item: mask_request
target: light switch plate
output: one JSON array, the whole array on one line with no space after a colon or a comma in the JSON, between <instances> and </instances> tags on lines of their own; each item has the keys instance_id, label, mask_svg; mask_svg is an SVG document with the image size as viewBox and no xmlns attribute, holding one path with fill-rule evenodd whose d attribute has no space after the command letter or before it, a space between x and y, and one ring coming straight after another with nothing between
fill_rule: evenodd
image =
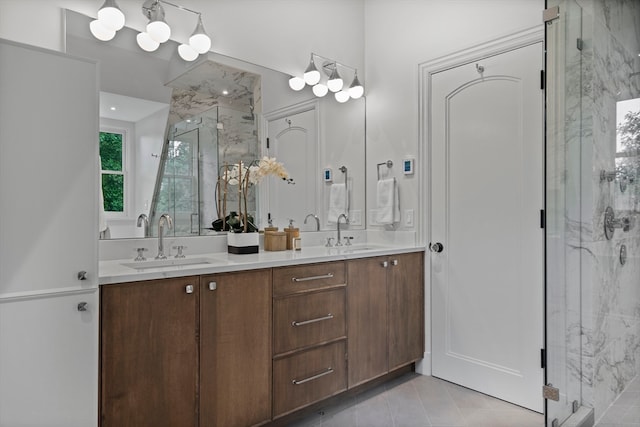
<instances>
[{"instance_id":1,"label":"light switch plate","mask_svg":"<svg viewBox=\"0 0 640 427\"><path fill-rule=\"evenodd\" d=\"M358 226L362 225L362 214L361 210L353 210L352 212L351 210L349 217L349 221L351 225Z\"/></svg>"},{"instance_id":2,"label":"light switch plate","mask_svg":"<svg viewBox=\"0 0 640 427\"><path fill-rule=\"evenodd\" d=\"M408 209L404 211L404 225L407 227L413 227L414 225L414 210L412 209Z\"/></svg>"}]
</instances>

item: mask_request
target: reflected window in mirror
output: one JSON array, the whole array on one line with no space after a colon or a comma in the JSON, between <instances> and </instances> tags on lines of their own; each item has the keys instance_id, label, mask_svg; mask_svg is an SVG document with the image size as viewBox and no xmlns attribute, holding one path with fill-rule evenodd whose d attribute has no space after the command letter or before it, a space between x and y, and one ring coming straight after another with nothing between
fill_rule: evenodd
<instances>
[{"instance_id":1,"label":"reflected window in mirror","mask_svg":"<svg viewBox=\"0 0 640 427\"><path fill-rule=\"evenodd\" d=\"M126 162L127 156L127 134L125 130L121 129L101 129L99 136L99 147L101 170L101 178L102 194L104 205L104 212L116 216L126 216L128 209L126 198L127 192L126 188L129 183L129 178L127 174Z\"/></svg>"},{"instance_id":2,"label":"reflected window in mirror","mask_svg":"<svg viewBox=\"0 0 640 427\"><path fill-rule=\"evenodd\" d=\"M618 211L631 211L636 212L640 211L640 187L637 182L640 177L640 97L616 102L616 139L615 172L616 189L615 206Z\"/></svg>"}]
</instances>

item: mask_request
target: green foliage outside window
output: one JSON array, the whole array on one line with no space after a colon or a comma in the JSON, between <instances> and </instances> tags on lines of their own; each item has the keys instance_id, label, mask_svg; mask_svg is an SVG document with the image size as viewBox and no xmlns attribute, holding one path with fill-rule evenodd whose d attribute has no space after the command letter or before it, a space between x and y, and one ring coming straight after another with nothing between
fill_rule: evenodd
<instances>
[{"instance_id":1,"label":"green foliage outside window","mask_svg":"<svg viewBox=\"0 0 640 427\"><path fill-rule=\"evenodd\" d=\"M99 148L101 161L102 179L102 186L104 201L104 208L106 212L124 212L124 185L123 162L123 143L122 134L105 132L100 132Z\"/></svg>"}]
</instances>

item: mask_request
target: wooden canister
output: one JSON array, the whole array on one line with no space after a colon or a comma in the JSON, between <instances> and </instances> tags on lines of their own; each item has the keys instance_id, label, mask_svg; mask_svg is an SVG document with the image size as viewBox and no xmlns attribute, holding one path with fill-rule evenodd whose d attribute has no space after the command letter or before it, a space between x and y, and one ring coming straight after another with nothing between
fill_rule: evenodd
<instances>
[{"instance_id":1,"label":"wooden canister","mask_svg":"<svg viewBox=\"0 0 640 427\"><path fill-rule=\"evenodd\" d=\"M294 247L293 239L298 237L300 236L299 229L300 228L287 227L283 229L286 234L286 249L291 251Z\"/></svg>"},{"instance_id":2,"label":"wooden canister","mask_svg":"<svg viewBox=\"0 0 640 427\"><path fill-rule=\"evenodd\" d=\"M286 250L286 244L287 244L285 232L271 231L265 231L264 236L264 251L282 251Z\"/></svg>"}]
</instances>

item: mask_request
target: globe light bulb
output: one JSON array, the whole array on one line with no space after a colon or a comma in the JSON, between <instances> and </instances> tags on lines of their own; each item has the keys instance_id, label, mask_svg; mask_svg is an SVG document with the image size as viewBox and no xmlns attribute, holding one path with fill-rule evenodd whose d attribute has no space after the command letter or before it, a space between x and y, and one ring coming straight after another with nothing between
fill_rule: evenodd
<instances>
[{"instance_id":1,"label":"globe light bulb","mask_svg":"<svg viewBox=\"0 0 640 427\"><path fill-rule=\"evenodd\" d=\"M359 81L357 75L357 70L354 74L354 78L348 90L348 92L351 98L356 99L362 97L364 93L364 89L362 85Z\"/></svg>"},{"instance_id":2,"label":"globe light bulb","mask_svg":"<svg viewBox=\"0 0 640 427\"><path fill-rule=\"evenodd\" d=\"M350 96L348 92L346 91L338 91L340 92L336 92L334 96L335 96L336 101L340 103L344 103L348 101L350 98Z\"/></svg>"},{"instance_id":3,"label":"globe light bulb","mask_svg":"<svg viewBox=\"0 0 640 427\"><path fill-rule=\"evenodd\" d=\"M204 28L202 21L201 15L199 15L198 22L196 28L192 34L189 39L189 45L199 54L203 54L209 51L212 43L210 38L207 34Z\"/></svg>"},{"instance_id":4,"label":"globe light bulb","mask_svg":"<svg viewBox=\"0 0 640 427\"><path fill-rule=\"evenodd\" d=\"M125 23L125 17L123 13L117 5L115 0L106 0L98 12L98 19L106 29L110 30L115 31L122 29Z\"/></svg>"},{"instance_id":5,"label":"globe light bulb","mask_svg":"<svg viewBox=\"0 0 640 427\"><path fill-rule=\"evenodd\" d=\"M291 89L295 91L299 91L303 89L304 88L306 84L303 78L296 76L294 76L289 79L289 85Z\"/></svg>"},{"instance_id":6,"label":"globe light bulb","mask_svg":"<svg viewBox=\"0 0 640 427\"><path fill-rule=\"evenodd\" d=\"M344 83L338 72L337 67L337 65L335 65L327 83L328 88L333 92L337 92L341 90L343 87Z\"/></svg>"},{"instance_id":7,"label":"globe light bulb","mask_svg":"<svg viewBox=\"0 0 640 427\"><path fill-rule=\"evenodd\" d=\"M329 89L326 85L318 83L319 84L314 85L312 89L313 93L318 97L323 97L327 94Z\"/></svg>"},{"instance_id":8,"label":"globe light bulb","mask_svg":"<svg viewBox=\"0 0 640 427\"><path fill-rule=\"evenodd\" d=\"M191 45L185 44L181 44L178 48L178 52L181 58L185 60L186 61L194 61L199 56L198 52L195 51Z\"/></svg>"},{"instance_id":9,"label":"globe light bulb","mask_svg":"<svg viewBox=\"0 0 640 427\"><path fill-rule=\"evenodd\" d=\"M90 30L93 36L97 39L103 41L109 41L115 37L116 31L111 30L104 27L104 26L100 20L95 20L90 23Z\"/></svg>"},{"instance_id":10,"label":"globe light bulb","mask_svg":"<svg viewBox=\"0 0 640 427\"><path fill-rule=\"evenodd\" d=\"M312 53L310 62L308 66L303 75L304 81L311 86L315 85L319 82L321 77L320 73L316 67L313 59L313 55Z\"/></svg>"},{"instance_id":11,"label":"globe light bulb","mask_svg":"<svg viewBox=\"0 0 640 427\"><path fill-rule=\"evenodd\" d=\"M168 24L162 20L157 20L149 23L146 28L148 35L154 40L159 43L164 43L170 38L171 34L171 30Z\"/></svg>"},{"instance_id":12,"label":"globe light bulb","mask_svg":"<svg viewBox=\"0 0 640 427\"><path fill-rule=\"evenodd\" d=\"M142 32L137 35L136 39L138 44L140 48L148 52L152 52L159 48L160 43L159 43L151 38L148 33Z\"/></svg>"}]
</instances>

